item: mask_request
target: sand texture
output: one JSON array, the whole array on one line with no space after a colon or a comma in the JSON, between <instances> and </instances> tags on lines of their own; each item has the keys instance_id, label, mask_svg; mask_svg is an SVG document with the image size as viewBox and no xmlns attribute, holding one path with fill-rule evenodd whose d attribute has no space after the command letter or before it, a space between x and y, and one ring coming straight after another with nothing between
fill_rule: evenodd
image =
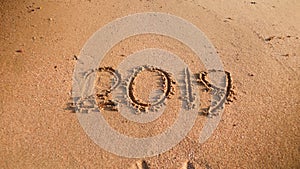
<instances>
[{"instance_id":1,"label":"sand texture","mask_svg":"<svg viewBox=\"0 0 300 169\"><path fill-rule=\"evenodd\" d=\"M259 0L255 1L219 0L107 0L103 1L91 0L82 0L10 1L0 0L0 160L0 169L52 168L149 169L175 169L256 168L300 168L300 21L300 0ZM161 71L158 67L144 68L129 83L129 87L124 89L124 98L129 100L129 107L142 115L148 112L159 113L159 109L165 105L163 113L156 120L142 124L126 119L118 113L120 103L112 97L110 82L119 85L126 85L118 80L119 75L115 72L122 61L141 49L157 48L172 52L190 67L184 74L197 77L194 81L186 81L187 85L195 82L193 88L197 89L201 103L195 123L184 139L168 151L151 157L139 158L125 158L106 151L93 142L85 132L79 122L73 106L71 95L74 69L79 60L80 51L93 33L111 21L127 15L141 12L163 12L178 16L192 23L203 32L215 47L226 71L228 93L220 94L220 100L227 97L227 103L218 126L208 140L201 144L197 141L207 116L219 116L212 107L208 107L210 101L209 92L222 91L204 74L208 72L195 54L189 47L170 37L153 34L145 34L130 37L113 46L104 57L97 70L92 70L103 80L95 81L96 89L97 105L109 125L118 132L135 138L151 137L161 133L176 121L182 100L182 91L187 92L187 107L191 108L200 101L188 94L192 88L188 86L181 86L172 73ZM157 144L165 145L163 141Z\"/></svg>"}]
</instances>

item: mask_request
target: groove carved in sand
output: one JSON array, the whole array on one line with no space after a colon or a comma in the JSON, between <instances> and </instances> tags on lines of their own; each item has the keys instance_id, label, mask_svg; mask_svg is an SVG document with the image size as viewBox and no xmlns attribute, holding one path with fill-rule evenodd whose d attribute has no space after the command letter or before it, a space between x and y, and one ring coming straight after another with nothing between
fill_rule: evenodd
<instances>
[{"instance_id":1,"label":"groove carved in sand","mask_svg":"<svg viewBox=\"0 0 300 169\"><path fill-rule=\"evenodd\" d=\"M224 71L226 76L226 84L225 88L222 88L214 85L208 78L208 72L203 71L198 74L196 74L196 77L198 84L204 86L206 91L211 93L212 94L217 96L217 98L212 104L212 105L202 110L201 114L206 116L210 117L218 115L218 110L222 109L225 102L226 103L233 102L234 99L236 99L234 95L236 94L235 89L234 91L233 81L232 77L230 73L226 71ZM220 70L209 70L209 72L223 72Z\"/></svg>"},{"instance_id":2,"label":"groove carved in sand","mask_svg":"<svg viewBox=\"0 0 300 169\"><path fill-rule=\"evenodd\" d=\"M152 110L156 110L164 104L166 98L170 98L170 96L175 94L175 91L174 84L176 84L175 80L173 79L169 73L157 67L146 65L139 67L135 69L133 74L125 83L126 94L126 98L128 102L134 108L138 110L138 112L146 112L150 109ZM163 85L162 83L163 91L163 93L158 99L153 102L145 102L140 99L136 97L134 93L135 85L134 81L139 74L144 71L155 72L159 74L162 78Z\"/></svg>"},{"instance_id":3,"label":"groove carved in sand","mask_svg":"<svg viewBox=\"0 0 300 169\"><path fill-rule=\"evenodd\" d=\"M99 108L103 110L116 111L118 111L118 103L115 101L111 99L111 92L119 86L121 82L121 75L116 70L111 67L101 67L95 70L100 73L105 72L107 72L114 76L113 82L109 89L101 90L96 92L96 98L98 105ZM101 80L100 78L99 80Z\"/></svg>"},{"instance_id":4,"label":"groove carved in sand","mask_svg":"<svg viewBox=\"0 0 300 169\"><path fill-rule=\"evenodd\" d=\"M101 67L96 69L91 72L87 73L89 75L94 72L107 72L114 76L113 83L109 89L101 90L96 93L97 104L94 96L89 96L85 98L79 98L79 100L73 107L80 110L80 112L88 112L89 109L94 110L97 106L101 109L112 111L118 111L118 102L111 99L111 92L115 89L121 84L123 84L125 88L126 92L125 98L127 102L127 104L137 110L137 113L146 112L150 110L154 111L158 110L161 106L165 104L165 100L175 94L175 90L174 86L176 83L172 76L166 71L154 66L145 65L135 68L132 75L127 80L122 83L121 79L121 75L116 70L111 67ZM197 83L205 87L205 91L209 92L213 95L218 97L213 100L211 105L203 109L199 114L209 117L217 116L220 109L222 109L225 103L233 102L236 98L235 96L236 92L234 89L232 76L229 72L225 71L224 72L226 76L226 85L224 88L216 86L209 80L208 76L208 72L222 72L221 70L210 70L207 72L203 71L195 75ZM159 96L159 98L152 102L145 102L135 96L134 92L135 88L135 78L143 71L155 72L159 74L162 80L163 94ZM186 93L183 100L187 101L187 109L192 109L195 105L194 92L192 89L192 85L191 76L189 70L185 68L184 72L185 76L185 87Z\"/></svg>"},{"instance_id":5,"label":"groove carved in sand","mask_svg":"<svg viewBox=\"0 0 300 169\"><path fill-rule=\"evenodd\" d=\"M190 72L188 68L185 68L184 73L185 77L184 75L185 87L184 85L185 91L185 95L183 100L186 102L186 109L191 110L189 109L194 109L195 107L195 92L193 92L193 84L192 84Z\"/></svg>"},{"instance_id":6,"label":"groove carved in sand","mask_svg":"<svg viewBox=\"0 0 300 169\"><path fill-rule=\"evenodd\" d=\"M146 161L142 160L140 161L138 161L129 168L130 169L149 169L149 167Z\"/></svg>"}]
</instances>

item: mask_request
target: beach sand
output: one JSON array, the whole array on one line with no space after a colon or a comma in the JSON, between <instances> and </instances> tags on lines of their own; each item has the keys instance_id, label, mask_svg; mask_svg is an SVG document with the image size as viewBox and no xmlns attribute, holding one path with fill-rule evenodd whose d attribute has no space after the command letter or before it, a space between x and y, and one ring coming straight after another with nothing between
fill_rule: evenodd
<instances>
[{"instance_id":1,"label":"beach sand","mask_svg":"<svg viewBox=\"0 0 300 169\"><path fill-rule=\"evenodd\" d=\"M1 21L0 30L0 168L113 168L151 168L183 169L192 168L300 168L300 78L300 1L295 0L285 1L268 0L264 1L239 1L233 0L221 1L193 0L189 1L177 0L172 1L150 0L131 1L113 0L108 1L82 0L16 1L0 1ZM91 35L106 24L118 18L140 12L163 12L178 16L192 23L200 29L214 45L226 71L230 72L235 90L235 99L225 107L220 123L210 138L202 144L197 141L206 116L199 115L193 128L181 142L167 152L152 157L140 158L126 158L107 152L92 141L83 130L74 112L66 109L71 101L72 80L74 68L77 62L76 58ZM127 56L139 50L149 48L161 48L176 54L188 65L194 74L205 70L201 62L190 49L174 39L158 35L149 34L130 37L113 47L99 66L111 66L115 68ZM168 102L166 110L160 118L153 122L142 125L126 120L116 112L104 112L105 117L110 125L119 132L134 137L150 137L162 132L176 120L179 101L177 92ZM146 74L140 79L146 82L136 82L136 95L144 99L143 90L154 86L142 86L148 83L146 78L152 75Z\"/></svg>"}]
</instances>

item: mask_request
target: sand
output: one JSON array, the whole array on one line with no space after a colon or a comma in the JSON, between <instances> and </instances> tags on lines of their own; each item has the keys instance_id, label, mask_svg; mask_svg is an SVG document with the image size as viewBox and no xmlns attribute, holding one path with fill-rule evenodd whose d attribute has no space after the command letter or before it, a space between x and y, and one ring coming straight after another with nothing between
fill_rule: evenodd
<instances>
[{"instance_id":1,"label":"sand","mask_svg":"<svg viewBox=\"0 0 300 169\"><path fill-rule=\"evenodd\" d=\"M300 168L300 126L299 85L300 61L300 4L298 0L282 1L271 0L261 1L207 1L203 0L187 1L180 0L168 1L149 0L131 1L116 1L77 0L71 1L51 0L47 1L0 1L1 16L0 31L1 38L0 44L0 168L155 168ZM75 112L66 109L71 101L72 78L77 56L88 38L101 27L115 19L139 12L166 12L188 20L205 33L216 49L224 65L224 69L231 74L236 93L234 101L226 105L221 121L211 137L203 145L197 141L206 116L199 115L193 128L181 142L170 150L153 157L140 158L129 158L121 157L103 150L88 137L80 125ZM141 35L124 40L112 48L99 66L111 66L116 68L121 61L131 54L141 49L156 47L170 51L178 56L187 63L194 74L206 70L190 49L174 39L156 35ZM173 98L168 100L170 105L159 119L151 123L142 125L126 120L116 112L104 112L104 116L112 127L120 132L133 137L144 137L156 135L164 130L174 122L178 114L178 89ZM143 86L136 88L137 96L142 97Z\"/></svg>"}]
</instances>

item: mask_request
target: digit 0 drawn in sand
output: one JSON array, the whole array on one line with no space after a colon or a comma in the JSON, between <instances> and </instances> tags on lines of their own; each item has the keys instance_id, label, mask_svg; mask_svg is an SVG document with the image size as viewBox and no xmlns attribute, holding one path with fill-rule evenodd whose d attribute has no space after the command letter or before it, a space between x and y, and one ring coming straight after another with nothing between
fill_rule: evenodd
<instances>
[{"instance_id":1,"label":"digit 0 drawn in sand","mask_svg":"<svg viewBox=\"0 0 300 169\"><path fill-rule=\"evenodd\" d=\"M170 98L170 95L174 95L175 91L174 84L176 84L175 80L172 77L169 73L160 68L148 65L144 65L144 66L137 67L134 71L133 75L129 78L127 82L124 84L129 86L124 89L126 89L127 99L130 104L131 105L139 111L137 112L147 112L149 109L153 111L157 111L165 102L164 102L166 98ZM149 102L144 102L140 100L142 99L136 98L136 97L134 93L135 89L135 84L134 82L137 76L144 71L146 71L158 73L161 76L163 84L162 83L163 90L162 88L163 93L157 100L151 103Z\"/></svg>"}]
</instances>

